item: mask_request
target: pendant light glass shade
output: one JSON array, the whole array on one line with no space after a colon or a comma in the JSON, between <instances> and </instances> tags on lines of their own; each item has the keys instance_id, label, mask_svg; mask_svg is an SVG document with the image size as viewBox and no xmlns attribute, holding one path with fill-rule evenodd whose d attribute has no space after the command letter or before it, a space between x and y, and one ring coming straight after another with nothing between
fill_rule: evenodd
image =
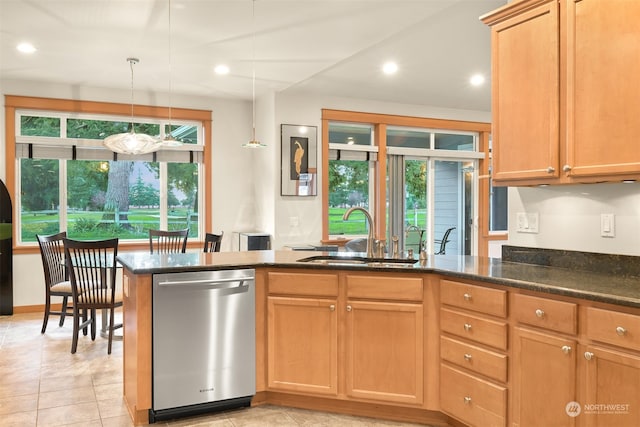
<instances>
[{"instance_id":1,"label":"pendant light glass shade","mask_svg":"<svg viewBox=\"0 0 640 427\"><path fill-rule=\"evenodd\" d=\"M117 134L106 137L103 141L103 145L112 151L117 153L135 155L150 153L156 151L162 147L162 143L158 139L148 135L136 133L134 128L133 111L133 65L140 61L136 58L126 58L130 65L131 73L131 128L129 132Z\"/></svg>"},{"instance_id":2,"label":"pendant light glass shade","mask_svg":"<svg viewBox=\"0 0 640 427\"><path fill-rule=\"evenodd\" d=\"M249 148L259 148L267 146L256 140L256 123L255 90L255 0L253 0L252 5L252 139L248 142L242 145L242 147Z\"/></svg>"}]
</instances>

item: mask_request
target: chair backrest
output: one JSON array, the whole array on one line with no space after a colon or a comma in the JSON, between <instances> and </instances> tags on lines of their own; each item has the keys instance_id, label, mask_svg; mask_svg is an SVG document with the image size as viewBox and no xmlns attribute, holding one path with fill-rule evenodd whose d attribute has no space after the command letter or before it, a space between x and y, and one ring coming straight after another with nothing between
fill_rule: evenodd
<instances>
[{"instance_id":1,"label":"chair backrest","mask_svg":"<svg viewBox=\"0 0 640 427\"><path fill-rule=\"evenodd\" d=\"M221 243L224 233L223 231L219 234L206 233L204 242L204 246L203 251L206 252L220 252L221 247Z\"/></svg>"},{"instance_id":2,"label":"chair backrest","mask_svg":"<svg viewBox=\"0 0 640 427\"><path fill-rule=\"evenodd\" d=\"M440 241L440 245L439 250L434 254L445 254L446 246L446 244L450 241L449 238L450 233L454 230L455 230L456 227L451 227L446 230L443 236L443 237Z\"/></svg>"},{"instance_id":3,"label":"chair backrest","mask_svg":"<svg viewBox=\"0 0 640 427\"><path fill-rule=\"evenodd\" d=\"M186 248L189 229L169 231L163 230L149 229L149 241L150 253L182 253L186 252Z\"/></svg>"},{"instance_id":4,"label":"chair backrest","mask_svg":"<svg viewBox=\"0 0 640 427\"><path fill-rule=\"evenodd\" d=\"M118 245L118 238L94 241L80 241L64 238L65 262L71 284L74 301L79 307L96 308L107 306L114 303L116 282L116 260Z\"/></svg>"},{"instance_id":5,"label":"chair backrest","mask_svg":"<svg viewBox=\"0 0 640 427\"><path fill-rule=\"evenodd\" d=\"M36 235L39 244L45 279L45 283L47 289L56 284L68 280L68 276L67 271L64 265L64 245L63 241L66 237L66 232L49 235Z\"/></svg>"}]
</instances>

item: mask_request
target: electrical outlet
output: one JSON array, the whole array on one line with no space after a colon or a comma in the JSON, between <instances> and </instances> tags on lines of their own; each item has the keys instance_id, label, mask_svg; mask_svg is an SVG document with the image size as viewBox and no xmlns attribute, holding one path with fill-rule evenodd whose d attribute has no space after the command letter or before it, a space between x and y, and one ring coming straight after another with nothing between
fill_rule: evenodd
<instances>
[{"instance_id":1,"label":"electrical outlet","mask_svg":"<svg viewBox=\"0 0 640 427\"><path fill-rule=\"evenodd\" d=\"M615 237L615 218L614 214L601 214L601 237Z\"/></svg>"}]
</instances>

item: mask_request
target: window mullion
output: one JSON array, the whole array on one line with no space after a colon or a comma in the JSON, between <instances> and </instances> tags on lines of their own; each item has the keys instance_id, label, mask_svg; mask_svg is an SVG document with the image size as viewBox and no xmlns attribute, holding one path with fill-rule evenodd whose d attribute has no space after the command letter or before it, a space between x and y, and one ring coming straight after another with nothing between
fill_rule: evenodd
<instances>
[{"instance_id":1,"label":"window mullion","mask_svg":"<svg viewBox=\"0 0 640 427\"><path fill-rule=\"evenodd\" d=\"M66 231L70 228L68 222L67 202L68 198L67 185L67 161L62 159L59 162L59 202L58 211L59 217L60 231Z\"/></svg>"}]
</instances>

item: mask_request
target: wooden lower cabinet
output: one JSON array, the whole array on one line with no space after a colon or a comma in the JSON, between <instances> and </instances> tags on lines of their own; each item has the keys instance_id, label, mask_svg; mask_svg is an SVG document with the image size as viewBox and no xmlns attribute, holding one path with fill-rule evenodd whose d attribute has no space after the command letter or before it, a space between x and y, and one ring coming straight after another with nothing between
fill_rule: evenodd
<instances>
[{"instance_id":1,"label":"wooden lower cabinet","mask_svg":"<svg viewBox=\"0 0 640 427\"><path fill-rule=\"evenodd\" d=\"M567 413L567 404L576 401L576 341L548 333L539 332L520 327L513 327L513 336L512 371L514 376L511 388L512 425L522 427L533 426L574 426L576 419Z\"/></svg>"},{"instance_id":2,"label":"wooden lower cabinet","mask_svg":"<svg viewBox=\"0 0 640 427\"><path fill-rule=\"evenodd\" d=\"M507 400L507 392L506 388L443 364L440 373L440 399L442 410L452 415L471 426L485 427L506 426Z\"/></svg>"},{"instance_id":3,"label":"wooden lower cabinet","mask_svg":"<svg viewBox=\"0 0 640 427\"><path fill-rule=\"evenodd\" d=\"M635 427L640 426L640 355L636 353L629 353L624 351L611 349L600 346L591 345L584 347L580 359L581 368L580 372L584 380L584 394L579 401L581 413L575 418L580 421L580 426L595 427L606 427L610 426L623 427Z\"/></svg>"},{"instance_id":4,"label":"wooden lower cabinet","mask_svg":"<svg viewBox=\"0 0 640 427\"><path fill-rule=\"evenodd\" d=\"M424 321L422 304L387 302L347 301L345 342L346 348L346 393L348 397L380 400L388 402L419 404L423 403L423 385L424 381L423 364L424 357L423 326Z\"/></svg>"},{"instance_id":5,"label":"wooden lower cabinet","mask_svg":"<svg viewBox=\"0 0 640 427\"><path fill-rule=\"evenodd\" d=\"M269 388L288 391L337 396L338 327L337 318L337 300L313 298L281 297L268 296L267 301L267 310L268 316L267 329L268 351L268 370L267 375Z\"/></svg>"}]
</instances>

